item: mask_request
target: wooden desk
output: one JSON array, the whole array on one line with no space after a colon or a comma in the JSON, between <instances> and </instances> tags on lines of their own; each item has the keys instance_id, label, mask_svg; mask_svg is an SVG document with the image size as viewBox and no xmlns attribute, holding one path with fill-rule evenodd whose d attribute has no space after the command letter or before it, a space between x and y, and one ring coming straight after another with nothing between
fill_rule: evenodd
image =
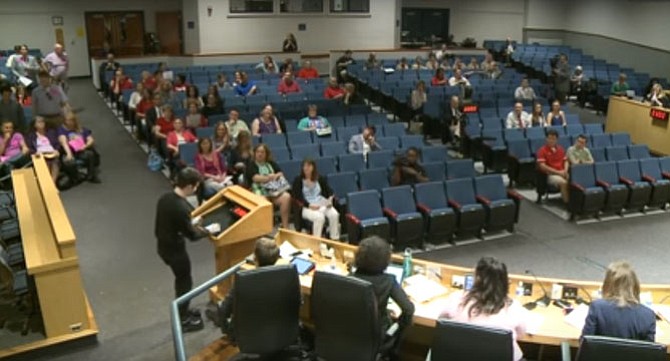
<instances>
[{"instance_id":1,"label":"wooden desk","mask_svg":"<svg viewBox=\"0 0 670 361\"><path fill-rule=\"evenodd\" d=\"M74 233L72 229L44 160L40 157L33 157L34 168L14 170L12 176L17 211L27 271L34 278L46 339L6 349L0 350L0 358L59 343L97 334L98 330L93 314L83 289L76 250Z\"/></svg>"},{"instance_id":2,"label":"wooden desk","mask_svg":"<svg viewBox=\"0 0 670 361\"><path fill-rule=\"evenodd\" d=\"M606 123L605 126L606 132L629 132L632 142L638 144L647 144L652 153L660 155L670 155L670 127L667 121L654 120L650 116L651 105L622 97L611 96L609 100L609 104ZM670 111L670 110L662 108L656 108L665 111Z\"/></svg>"}]
</instances>

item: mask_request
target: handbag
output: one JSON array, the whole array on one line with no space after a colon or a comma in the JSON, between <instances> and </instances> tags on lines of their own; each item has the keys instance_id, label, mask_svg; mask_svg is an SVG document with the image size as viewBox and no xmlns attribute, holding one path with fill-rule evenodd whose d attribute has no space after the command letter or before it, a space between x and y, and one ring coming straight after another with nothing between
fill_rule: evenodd
<instances>
[{"instance_id":1,"label":"handbag","mask_svg":"<svg viewBox=\"0 0 670 361\"><path fill-rule=\"evenodd\" d=\"M68 144L72 150L76 153L80 152L84 149L86 145L83 139L83 137L77 137L68 141Z\"/></svg>"},{"instance_id":2,"label":"handbag","mask_svg":"<svg viewBox=\"0 0 670 361\"><path fill-rule=\"evenodd\" d=\"M267 196L274 197L278 196L282 193L289 190L291 187L290 185L284 176L283 176L275 180L270 181L264 184L263 187L265 189Z\"/></svg>"},{"instance_id":3,"label":"handbag","mask_svg":"<svg viewBox=\"0 0 670 361\"><path fill-rule=\"evenodd\" d=\"M161 171L163 167L163 160L161 156L155 150L151 150L148 156L147 165L150 171L155 171L153 172Z\"/></svg>"}]
</instances>

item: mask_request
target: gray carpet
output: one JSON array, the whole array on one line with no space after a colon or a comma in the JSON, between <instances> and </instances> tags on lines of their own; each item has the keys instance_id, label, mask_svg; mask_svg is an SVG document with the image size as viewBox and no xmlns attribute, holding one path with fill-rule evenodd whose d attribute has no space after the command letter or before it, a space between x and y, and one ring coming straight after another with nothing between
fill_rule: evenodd
<instances>
[{"instance_id":1,"label":"gray carpet","mask_svg":"<svg viewBox=\"0 0 670 361\"><path fill-rule=\"evenodd\" d=\"M149 172L146 167L146 157L95 92L89 80L72 81L71 98L75 106L84 108L80 116L85 125L93 129L102 158L102 185L84 184L61 194L76 232L82 272L86 289L100 328L98 343L91 345L70 345L12 359L37 361L48 360L64 361L81 360L173 360L173 350L168 315L168 305L173 296L171 273L156 255L153 228L155 202L160 195L171 188L162 174ZM508 237L422 253L415 257L464 266L473 266L482 255L493 255L506 262L511 272L520 273L531 268L537 275L588 280L602 280L604 266L616 259L627 259L635 265L643 283L668 283L667 275L670 270L664 259L670 248L667 238L670 228L667 214L635 218L596 224L576 225L562 221L533 204L524 201L517 233ZM189 245L195 283L200 283L213 275L213 251L207 240ZM219 334L209 322L204 331L186 336L188 352L193 353ZM588 111L582 117L588 122L603 121ZM208 301L202 296L196 304L201 307Z\"/></svg>"}]
</instances>

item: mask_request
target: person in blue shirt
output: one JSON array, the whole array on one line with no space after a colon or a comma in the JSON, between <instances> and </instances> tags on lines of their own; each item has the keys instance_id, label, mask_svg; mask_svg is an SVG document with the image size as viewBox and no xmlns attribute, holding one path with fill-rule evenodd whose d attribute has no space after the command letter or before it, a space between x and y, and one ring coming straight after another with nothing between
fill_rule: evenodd
<instances>
[{"instance_id":1,"label":"person in blue shirt","mask_svg":"<svg viewBox=\"0 0 670 361\"><path fill-rule=\"evenodd\" d=\"M326 118L318 115L318 109L316 105L310 104L308 107L308 115L300 120L297 126L298 130L305 131L315 131L319 135L325 135L325 133L330 134L331 126Z\"/></svg>"},{"instance_id":2,"label":"person in blue shirt","mask_svg":"<svg viewBox=\"0 0 670 361\"><path fill-rule=\"evenodd\" d=\"M257 88L254 82L248 79L248 76L246 72L240 72L240 82L234 88L236 95L241 96L247 96L256 94Z\"/></svg>"},{"instance_id":3,"label":"person in blue shirt","mask_svg":"<svg viewBox=\"0 0 670 361\"><path fill-rule=\"evenodd\" d=\"M596 300L591 303L582 333L582 335L595 335L655 342L656 320L654 311L640 303L640 284L636 274L629 263L622 261L618 261L609 265L602 287L602 299Z\"/></svg>"}]
</instances>

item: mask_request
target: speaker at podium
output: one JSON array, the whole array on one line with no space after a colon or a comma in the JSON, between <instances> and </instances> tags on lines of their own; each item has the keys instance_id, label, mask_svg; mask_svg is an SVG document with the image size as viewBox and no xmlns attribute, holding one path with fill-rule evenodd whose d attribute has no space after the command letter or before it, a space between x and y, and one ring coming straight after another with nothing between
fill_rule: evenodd
<instances>
[{"instance_id":1,"label":"speaker at podium","mask_svg":"<svg viewBox=\"0 0 670 361\"><path fill-rule=\"evenodd\" d=\"M221 224L221 232L210 235L210 239L215 249L215 268L216 274L220 273L242 261L253 252L256 239L271 232L273 228L273 206L265 197L257 195L240 186L231 186L222 190L191 212L191 217L201 217L203 227L215 223ZM228 279L210 289L210 299L214 302L218 302L223 299L230 289L232 280Z\"/></svg>"}]
</instances>

